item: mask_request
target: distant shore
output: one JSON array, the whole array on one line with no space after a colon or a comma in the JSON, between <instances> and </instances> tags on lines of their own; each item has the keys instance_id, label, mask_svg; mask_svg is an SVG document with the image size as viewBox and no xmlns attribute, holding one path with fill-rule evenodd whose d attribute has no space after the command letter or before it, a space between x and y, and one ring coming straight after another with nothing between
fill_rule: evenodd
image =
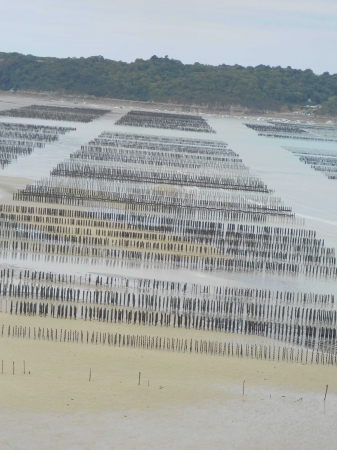
<instances>
[{"instance_id":1,"label":"distant shore","mask_svg":"<svg viewBox=\"0 0 337 450\"><path fill-rule=\"evenodd\" d=\"M275 119L306 122L312 122L316 124L324 124L337 125L337 119L329 116L316 116L312 115L308 116L298 111L291 112L287 111L280 111L249 109L238 105L231 105L227 107L219 107L177 104L156 102L146 102L99 97L88 95L72 95L55 92L17 91L16 92L0 90L0 110L9 109L15 105L11 106L6 102L16 99L23 99L28 106L31 102L48 103L52 104L55 103L59 106L63 103L69 106L69 102L75 107L83 106L84 104L88 106L120 108L128 110L131 109L145 109L181 113L197 114L248 119L260 118L262 120Z\"/></svg>"}]
</instances>

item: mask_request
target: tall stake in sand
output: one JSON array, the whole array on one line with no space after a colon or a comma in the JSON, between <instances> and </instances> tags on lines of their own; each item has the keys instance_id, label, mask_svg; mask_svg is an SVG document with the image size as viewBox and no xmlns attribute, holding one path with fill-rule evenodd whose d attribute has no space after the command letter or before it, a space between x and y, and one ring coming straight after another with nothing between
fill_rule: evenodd
<instances>
[{"instance_id":1,"label":"tall stake in sand","mask_svg":"<svg viewBox=\"0 0 337 450\"><path fill-rule=\"evenodd\" d=\"M325 402L326 398L328 390L328 385L326 385L326 389L324 399Z\"/></svg>"}]
</instances>

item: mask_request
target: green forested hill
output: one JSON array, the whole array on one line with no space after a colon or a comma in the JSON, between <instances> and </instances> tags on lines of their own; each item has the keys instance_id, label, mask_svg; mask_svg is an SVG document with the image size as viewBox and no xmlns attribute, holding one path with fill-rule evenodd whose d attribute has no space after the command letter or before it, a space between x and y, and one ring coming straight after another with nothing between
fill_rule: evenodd
<instances>
[{"instance_id":1,"label":"green forested hill","mask_svg":"<svg viewBox=\"0 0 337 450\"><path fill-rule=\"evenodd\" d=\"M324 115L337 116L337 96L333 96L335 97L332 97L328 100L322 104L322 108L317 111L317 114L322 115Z\"/></svg>"},{"instance_id":2,"label":"green forested hill","mask_svg":"<svg viewBox=\"0 0 337 450\"><path fill-rule=\"evenodd\" d=\"M131 100L169 102L215 106L239 105L253 108L278 110L283 106L304 105L311 99L312 104L322 103L337 95L337 74L331 75L327 73L316 75L310 70L299 70L287 68L263 66L249 67L221 65L215 66L199 64L184 64L174 59L153 57L148 60L138 59L132 63L109 60L100 56L85 58L43 58L15 53L0 53L0 90L11 90L59 91L70 94L84 94Z\"/></svg>"}]
</instances>

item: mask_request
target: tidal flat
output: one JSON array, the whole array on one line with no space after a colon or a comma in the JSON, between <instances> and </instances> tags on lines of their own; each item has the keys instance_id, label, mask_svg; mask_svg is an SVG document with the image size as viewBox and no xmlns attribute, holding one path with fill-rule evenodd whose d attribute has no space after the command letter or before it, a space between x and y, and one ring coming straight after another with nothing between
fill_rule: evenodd
<instances>
[{"instance_id":1,"label":"tidal flat","mask_svg":"<svg viewBox=\"0 0 337 450\"><path fill-rule=\"evenodd\" d=\"M244 449L333 447L336 437L336 302L335 249L337 245L337 203L335 181L322 176L282 147L303 148L303 143L288 139L260 137L244 125L248 120L219 117L204 117L216 134L114 125L128 110L112 102L103 106L111 111L90 123L68 122L0 116L2 123L76 128L28 154L23 154L1 169L0 188L1 212L0 348L3 362L0 413L3 425L0 435L0 445L4 448L33 448L37 441L45 448L199 448L207 446ZM29 186L50 186L63 192L58 202L34 199ZM132 345L103 344L102 335L148 337L149 349L135 340ZM0 103L1 110L39 103L17 95ZM335 142L320 142L321 150L337 154ZM170 339L170 348L152 346L151 339ZM75 170L83 170L85 175L73 181L72 164L77 153ZM77 203L72 200L75 190L83 189L90 186ZM165 183L147 175L152 172L165 176ZM232 189L234 183L245 179L245 188ZM306 148L317 149L316 141L304 143ZM77 107L60 100L52 105ZM221 200L226 207L213 206ZM102 173L102 167L116 172ZM110 191L109 202L102 198ZM186 351L179 343L187 341Z\"/></svg>"}]
</instances>

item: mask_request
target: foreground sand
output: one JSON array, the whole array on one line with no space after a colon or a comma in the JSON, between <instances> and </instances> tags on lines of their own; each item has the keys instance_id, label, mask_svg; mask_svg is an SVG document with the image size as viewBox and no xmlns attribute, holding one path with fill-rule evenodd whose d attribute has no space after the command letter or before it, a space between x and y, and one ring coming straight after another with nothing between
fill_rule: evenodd
<instances>
[{"instance_id":1,"label":"foreground sand","mask_svg":"<svg viewBox=\"0 0 337 450\"><path fill-rule=\"evenodd\" d=\"M1 392L0 407L20 411L63 412L86 411L90 412L113 411L122 408L135 408L140 410L168 405L190 406L198 403L204 399L222 401L228 400L228 393L223 392L222 387L229 384L236 386L235 395L242 395L242 384L245 379L245 392L247 396L253 387L262 387L266 395L273 388L290 391L296 396L298 392L317 392L324 396L325 386L329 384L329 395L337 394L337 367L272 362L243 358L229 357L112 347L105 345L98 345L15 338L0 337L1 358L4 363L4 373L0 374ZM102 323L26 317L0 314L0 325L4 324L6 330L9 324L23 326L102 331L184 338L188 337L228 341L237 341L240 336L190 330ZM138 373L141 372L141 385L138 385ZM15 374L13 375L13 361L15 365Z\"/></svg>"},{"instance_id":2,"label":"foreground sand","mask_svg":"<svg viewBox=\"0 0 337 450\"><path fill-rule=\"evenodd\" d=\"M0 352L4 365L4 373L0 375L1 394L0 399L0 449L58 449L62 448L81 449L150 449L164 448L275 449L292 448L296 449L333 448L337 438L337 367L274 362L205 355L188 354L82 344L0 337ZM0 324L37 327L46 327L141 334L225 340L240 340L240 336L180 329L108 324L103 323L14 316L1 313ZM327 400L323 401L326 384L330 385ZM243 380L245 380L245 396L241 395ZM138 373L141 372L141 384L138 385ZM14 361L16 374L12 374Z\"/></svg>"}]
</instances>

